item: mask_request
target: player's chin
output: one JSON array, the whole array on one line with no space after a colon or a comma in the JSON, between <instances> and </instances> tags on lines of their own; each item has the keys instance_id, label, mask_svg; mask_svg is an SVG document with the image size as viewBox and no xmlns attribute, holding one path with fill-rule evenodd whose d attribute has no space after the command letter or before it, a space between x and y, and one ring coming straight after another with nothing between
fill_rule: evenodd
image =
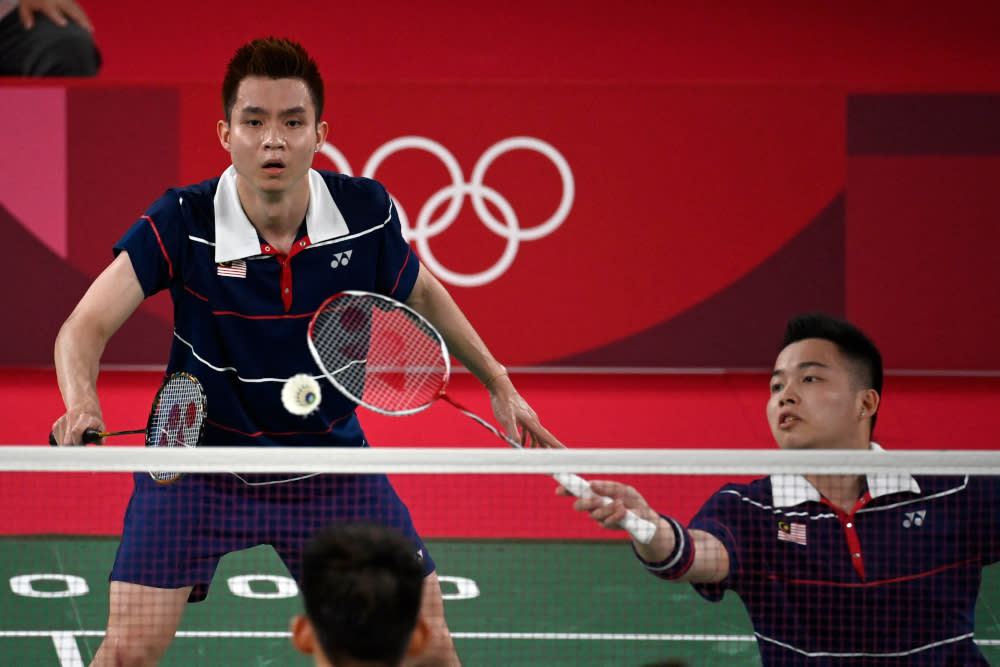
<instances>
[{"instance_id":1,"label":"player's chin","mask_svg":"<svg viewBox=\"0 0 1000 667\"><path fill-rule=\"evenodd\" d=\"M774 437L780 449L787 450L795 450L808 449L812 447L811 441L791 433L783 432L779 430L774 430Z\"/></svg>"}]
</instances>

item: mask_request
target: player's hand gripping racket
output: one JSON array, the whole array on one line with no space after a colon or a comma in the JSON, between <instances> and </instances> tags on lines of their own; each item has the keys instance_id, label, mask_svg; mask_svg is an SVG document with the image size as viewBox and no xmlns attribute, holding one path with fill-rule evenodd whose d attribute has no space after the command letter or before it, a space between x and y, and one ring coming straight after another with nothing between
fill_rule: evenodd
<instances>
[{"instance_id":1,"label":"player's hand gripping racket","mask_svg":"<svg viewBox=\"0 0 1000 667\"><path fill-rule=\"evenodd\" d=\"M145 429L109 432L101 432L89 428L82 433L83 444L95 443L106 437L129 434L145 433L146 447L173 447L178 446L195 447L201 440L207 403L202 384L193 376L179 371L168 377L155 396ZM159 472L149 471L152 478L161 483L171 482L181 477L182 473ZM49 444L57 445L54 434L50 433Z\"/></svg>"},{"instance_id":2,"label":"player's hand gripping racket","mask_svg":"<svg viewBox=\"0 0 1000 667\"><path fill-rule=\"evenodd\" d=\"M414 414L427 408L439 399L443 399L515 448L521 448L521 444L462 406L445 393L450 374L450 356L441 334L421 315L396 300L377 294L358 291L344 291L330 298L315 312L308 329L308 345L314 359L328 380L344 395L360 405L381 414L398 416ZM629 511L622 525L635 539L644 544L652 540L656 526ZM553 476L561 485L576 496L594 495L585 479L569 473L560 473Z\"/></svg>"}]
</instances>

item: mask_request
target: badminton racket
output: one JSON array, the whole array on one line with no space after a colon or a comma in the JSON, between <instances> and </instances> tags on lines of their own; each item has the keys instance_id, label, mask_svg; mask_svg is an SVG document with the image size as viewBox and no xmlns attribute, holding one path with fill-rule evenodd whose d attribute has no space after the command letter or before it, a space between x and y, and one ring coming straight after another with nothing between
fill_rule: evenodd
<instances>
[{"instance_id":1,"label":"badminton racket","mask_svg":"<svg viewBox=\"0 0 1000 667\"><path fill-rule=\"evenodd\" d=\"M381 414L396 416L416 414L442 399L514 447L520 449L521 444L457 402L446 393L450 372L450 356L443 338L433 325L418 313L400 302L378 294L359 291L345 291L335 295L322 304L309 322L307 342L310 352L325 376L338 391L359 405ZM621 524L639 543L649 543L656 529L655 525L629 511ZM558 473L553 477L571 493L580 497L595 495L585 479L570 473ZM613 501L605 497L605 504Z\"/></svg>"},{"instance_id":2,"label":"badminton racket","mask_svg":"<svg viewBox=\"0 0 1000 667\"><path fill-rule=\"evenodd\" d=\"M200 442L203 432L207 401L202 385L194 376L181 372L170 375L160 387L154 399L145 429L106 432L88 429L82 433L83 444L94 444L106 437L130 434L144 433L146 447L174 447L179 446L194 447ZM167 483L182 477L181 473L150 471L152 478L158 482ZM50 445L58 445L54 435L50 431L49 440Z\"/></svg>"}]
</instances>

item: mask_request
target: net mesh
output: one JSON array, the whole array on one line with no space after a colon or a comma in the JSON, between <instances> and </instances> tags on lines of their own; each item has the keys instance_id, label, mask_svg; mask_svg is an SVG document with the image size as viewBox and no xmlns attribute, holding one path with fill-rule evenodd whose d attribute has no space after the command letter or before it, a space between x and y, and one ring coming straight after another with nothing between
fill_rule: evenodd
<instances>
[{"instance_id":1,"label":"net mesh","mask_svg":"<svg viewBox=\"0 0 1000 667\"><path fill-rule=\"evenodd\" d=\"M1000 664L1000 571L992 562L1000 556L999 452L798 452L729 450L612 450L524 451L468 448L323 450L292 448L278 452L239 448L65 448L0 446L0 651L5 665L88 665L103 638L109 605L108 573L121 554L122 528L134 481L148 480L154 491L180 495L173 515L130 525L132 565L127 574L167 585L175 575L209 583L204 601L187 605L175 638L160 665L313 664L290 645L288 620L302 610L295 553L300 534L317 529L307 515L317 502L337 507L340 518L405 521L397 507L375 509L384 495L377 479L384 472L403 501L440 578L446 616L459 656L465 665L749 665L792 664L808 655L837 664ZM571 508L574 499L555 496L552 474L566 471L633 484L652 506L692 530L701 529L726 539L736 574L724 588L663 581L636 557L623 532L606 530ZM191 552L213 540L223 549L240 541L248 547L222 557L214 571L190 564ZM263 479L297 473L319 473L298 483L248 487L231 473ZM184 472L175 484L156 485L145 471L161 469ZM815 501L803 473L825 490L832 504ZM156 612L129 619L136 625L156 623ZM845 475L863 477L865 487L848 485Z\"/></svg>"},{"instance_id":2,"label":"net mesh","mask_svg":"<svg viewBox=\"0 0 1000 667\"><path fill-rule=\"evenodd\" d=\"M447 352L439 335L423 318L390 299L373 294L345 293L333 299L316 314L310 329L310 344L317 362L334 384L351 399L371 409L388 414L409 414L427 407L439 396L448 380L449 364Z\"/></svg>"}]
</instances>

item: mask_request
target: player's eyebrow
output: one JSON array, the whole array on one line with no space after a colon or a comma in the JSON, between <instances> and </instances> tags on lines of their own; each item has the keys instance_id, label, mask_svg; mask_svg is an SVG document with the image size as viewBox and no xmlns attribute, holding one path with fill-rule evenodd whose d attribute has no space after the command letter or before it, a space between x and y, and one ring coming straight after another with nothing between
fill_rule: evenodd
<instances>
[{"instance_id":1,"label":"player's eyebrow","mask_svg":"<svg viewBox=\"0 0 1000 667\"><path fill-rule=\"evenodd\" d=\"M813 367L817 367L827 369L830 367L823 363L815 361L805 361L807 362L802 362L795 367L800 370ZM772 373L771 378L785 374L784 369L775 369Z\"/></svg>"},{"instance_id":2,"label":"player's eyebrow","mask_svg":"<svg viewBox=\"0 0 1000 667\"><path fill-rule=\"evenodd\" d=\"M306 113L306 109L301 105L286 109L278 113L281 116L288 116ZM248 105L241 109L242 112L248 114L259 114L264 115L268 114L267 110L261 107L252 105Z\"/></svg>"}]
</instances>

